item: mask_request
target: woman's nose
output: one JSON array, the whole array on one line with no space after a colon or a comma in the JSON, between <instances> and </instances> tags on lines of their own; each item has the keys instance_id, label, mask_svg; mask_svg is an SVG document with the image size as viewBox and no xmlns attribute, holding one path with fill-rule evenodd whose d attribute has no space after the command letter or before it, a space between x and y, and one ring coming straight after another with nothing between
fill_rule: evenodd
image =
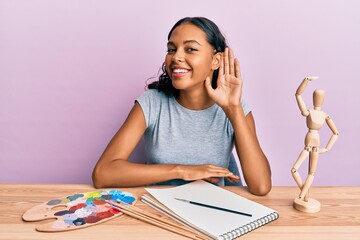
<instances>
[{"instance_id":1,"label":"woman's nose","mask_svg":"<svg viewBox=\"0 0 360 240\"><path fill-rule=\"evenodd\" d=\"M182 51L180 50L179 50L175 52L172 59L174 62L180 62L184 61L184 55Z\"/></svg>"}]
</instances>

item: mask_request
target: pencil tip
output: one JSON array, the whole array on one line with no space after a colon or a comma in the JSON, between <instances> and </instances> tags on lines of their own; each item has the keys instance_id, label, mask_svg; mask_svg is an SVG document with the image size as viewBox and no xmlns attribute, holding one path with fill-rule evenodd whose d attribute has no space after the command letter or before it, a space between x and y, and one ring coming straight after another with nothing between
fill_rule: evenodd
<instances>
[{"instance_id":1,"label":"pencil tip","mask_svg":"<svg viewBox=\"0 0 360 240\"><path fill-rule=\"evenodd\" d=\"M190 201L184 200L186 199L174 198L175 199L179 201L185 202L188 203Z\"/></svg>"}]
</instances>

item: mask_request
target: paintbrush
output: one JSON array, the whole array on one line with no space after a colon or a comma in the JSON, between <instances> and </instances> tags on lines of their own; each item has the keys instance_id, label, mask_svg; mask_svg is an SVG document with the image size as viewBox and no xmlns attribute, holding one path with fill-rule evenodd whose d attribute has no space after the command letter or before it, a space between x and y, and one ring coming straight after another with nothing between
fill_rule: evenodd
<instances>
[{"instance_id":1,"label":"paintbrush","mask_svg":"<svg viewBox=\"0 0 360 240\"><path fill-rule=\"evenodd\" d=\"M159 227L170 231L190 238L193 239L199 240L200 239L205 240L208 239L184 227L167 221L162 219L158 216L154 214L149 213L143 210L123 202L119 203L112 201L106 200L106 202L114 208L118 210L119 210L125 214L140 220Z\"/></svg>"}]
</instances>

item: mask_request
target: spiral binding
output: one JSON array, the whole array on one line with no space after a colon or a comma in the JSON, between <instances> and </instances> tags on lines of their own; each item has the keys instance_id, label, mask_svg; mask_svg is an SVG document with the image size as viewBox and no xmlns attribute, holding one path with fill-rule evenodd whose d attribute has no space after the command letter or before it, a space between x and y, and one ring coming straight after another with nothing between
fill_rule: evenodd
<instances>
[{"instance_id":1,"label":"spiral binding","mask_svg":"<svg viewBox=\"0 0 360 240\"><path fill-rule=\"evenodd\" d=\"M243 235L260 227L266 224L275 220L279 217L279 214L276 212L274 212L270 214L250 223L233 230L224 234L219 237L219 239L224 240L230 240L238 237Z\"/></svg>"}]
</instances>

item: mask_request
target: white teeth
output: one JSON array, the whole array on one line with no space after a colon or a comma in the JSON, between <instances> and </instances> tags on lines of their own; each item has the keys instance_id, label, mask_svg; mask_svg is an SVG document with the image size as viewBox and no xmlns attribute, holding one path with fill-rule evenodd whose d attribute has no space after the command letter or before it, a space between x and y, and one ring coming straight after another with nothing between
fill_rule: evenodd
<instances>
[{"instance_id":1,"label":"white teeth","mask_svg":"<svg viewBox=\"0 0 360 240\"><path fill-rule=\"evenodd\" d=\"M173 72L176 73L185 73L189 71L190 70L184 69L173 69Z\"/></svg>"}]
</instances>

